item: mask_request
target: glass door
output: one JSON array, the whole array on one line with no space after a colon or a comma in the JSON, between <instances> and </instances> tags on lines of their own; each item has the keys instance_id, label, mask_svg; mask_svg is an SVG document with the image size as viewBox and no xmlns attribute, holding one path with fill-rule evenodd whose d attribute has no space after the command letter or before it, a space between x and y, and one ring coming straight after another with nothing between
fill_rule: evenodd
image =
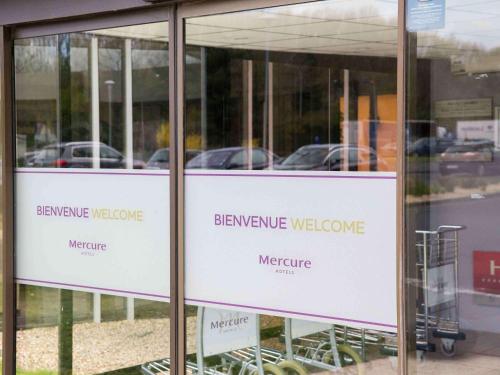
<instances>
[{"instance_id":1,"label":"glass door","mask_svg":"<svg viewBox=\"0 0 500 375\"><path fill-rule=\"evenodd\" d=\"M185 220L187 369L224 372L242 369L252 374L315 373L368 374L396 374L397 343L396 210L396 99L397 1L343 1L331 0L280 6L272 1L267 8L234 12L229 2L226 13L209 15L193 9L183 20L185 29L184 52Z\"/></svg>"},{"instance_id":2,"label":"glass door","mask_svg":"<svg viewBox=\"0 0 500 375\"><path fill-rule=\"evenodd\" d=\"M500 238L498 229L500 202L500 125L500 58L498 2L490 3L482 1L471 3L458 1L434 2L426 16L422 18L422 11L427 12L425 4L408 0L406 4L407 10L408 51L406 129L408 141L406 148L406 192L407 280L408 300L417 302L410 307L408 320L415 329L410 331L409 340L417 343L411 354L411 374L451 373L459 371L472 375L499 373L500 359Z\"/></svg>"},{"instance_id":3,"label":"glass door","mask_svg":"<svg viewBox=\"0 0 500 375\"><path fill-rule=\"evenodd\" d=\"M17 296L17 369L24 374L92 374L119 371L139 374L144 363L166 357L170 354L169 331L170 260L169 221L169 35L168 20L131 26L124 17L123 26L18 39L14 43L16 156L15 185L15 241Z\"/></svg>"}]
</instances>

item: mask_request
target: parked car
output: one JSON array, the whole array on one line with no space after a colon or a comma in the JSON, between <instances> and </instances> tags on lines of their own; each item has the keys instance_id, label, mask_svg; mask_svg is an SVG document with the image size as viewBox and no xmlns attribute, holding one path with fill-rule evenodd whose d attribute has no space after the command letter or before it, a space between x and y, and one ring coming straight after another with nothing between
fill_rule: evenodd
<instances>
[{"instance_id":1,"label":"parked car","mask_svg":"<svg viewBox=\"0 0 500 375\"><path fill-rule=\"evenodd\" d=\"M413 143L408 146L407 151L407 155L420 156L434 156L443 152L455 143L455 140L450 138L424 137L417 140Z\"/></svg>"},{"instance_id":2,"label":"parked car","mask_svg":"<svg viewBox=\"0 0 500 375\"><path fill-rule=\"evenodd\" d=\"M230 147L228 148L223 148L206 151L201 153L192 159L186 164L186 168L223 169L250 169L248 148L244 147ZM252 148L252 168L257 170L267 168L272 164L278 163L282 160L278 156L262 148Z\"/></svg>"},{"instance_id":3,"label":"parked car","mask_svg":"<svg viewBox=\"0 0 500 375\"><path fill-rule=\"evenodd\" d=\"M26 152L18 157L17 162L17 166L20 167L26 166L33 162L33 161L36 157L39 154L40 150L35 150L37 151Z\"/></svg>"},{"instance_id":4,"label":"parked car","mask_svg":"<svg viewBox=\"0 0 500 375\"><path fill-rule=\"evenodd\" d=\"M490 172L495 168L495 161L493 143L490 141L464 141L448 148L440 155L439 162L439 169L442 175L457 173L462 173L475 174L481 176Z\"/></svg>"},{"instance_id":5,"label":"parked car","mask_svg":"<svg viewBox=\"0 0 500 375\"><path fill-rule=\"evenodd\" d=\"M169 169L169 148L162 148L157 150L156 150L149 160L146 164L146 169ZM189 161L201 153L199 150L185 150L185 159L187 163Z\"/></svg>"},{"instance_id":6,"label":"parked car","mask_svg":"<svg viewBox=\"0 0 500 375\"><path fill-rule=\"evenodd\" d=\"M344 158L347 151L349 161L347 165L349 170L358 170L356 169L387 171L387 165L384 160L377 156L376 152L371 147L347 146L340 144L326 144L318 145L314 144L301 147L289 156L280 164L274 168L278 170L325 170L338 171L344 169Z\"/></svg>"},{"instance_id":7,"label":"parked car","mask_svg":"<svg viewBox=\"0 0 500 375\"><path fill-rule=\"evenodd\" d=\"M44 147L40 151L26 166L31 167L37 167L80 168L93 168L93 151L95 143L88 141L70 142L53 144ZM119 151L103 143L99 143L99 158L100 168L126 168L126 159ZM144 162L137 160L133 160L133 169L141 169L145 167Z\"/></svg>"}]
</instances>

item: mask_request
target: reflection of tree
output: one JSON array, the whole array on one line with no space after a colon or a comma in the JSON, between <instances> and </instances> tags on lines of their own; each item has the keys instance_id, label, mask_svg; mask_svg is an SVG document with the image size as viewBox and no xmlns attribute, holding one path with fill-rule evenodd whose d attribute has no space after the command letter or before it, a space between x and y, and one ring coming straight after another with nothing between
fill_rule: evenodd
<instances>
[{"instance_id":1,"label":"reflection of tree","mask_svg":"<svg viewBox=\"0 0 500 375\"><path fill-rule=\"evenodd\" d=\"M167 122L163 122L159 127L156 133L156 144L157 148L164 148L169 146L169 123Z\"/></svg>"},{"instance_id":2,"label":"reflection of tree","mask_svg":"<svg viewBox=\"0 0 500 375\"><path fill-rule=\"evenodd\" d=\"M57 72L57 36L44 36L46 37L41 37L26 39L16 40L14 49L15 51L15 73L36 73Z\"/></svg>"},{"instance_id":3,"label":"reflection of tree","mask_svg":"<svg viewBox=\"0 0 500 375\"><path fill-rule=\"evenodd\" d=\"M201 150L202 146L201 137L199 134L188 134L186 138L186 149L191 150Z\"/></svg>"},{"instance_id":4,"label":"reflection of tree","mask_svg":"<svg viewBox=\"0 0 500 375\"><path fill-rule=\"evenodd\" d=\"M494 55L498 54L498 50L492 50L488 52L485 47L477 43L461 40L452 34L446 36L435 32L418 32L418 58L447 58L459 54L466 57L471 58L478 55Z\"/></svg>"},{"instance_id":5,"label":"reflection of tree","mask_svg":"<svg viewBox=\"0 0 500 375\"><path fill-rule=\"evenodd\" d=\"M157 148L164 148L169 146L169 135L170 137L169 127L170 127L168 122L163 122L158 128L156 132L156 144ZM197 150L201 149L201 137L199 134L195 134L191 133L186 136L186 143L185 147L188 149L192 149Z\"/></svg>"}]
</instances>

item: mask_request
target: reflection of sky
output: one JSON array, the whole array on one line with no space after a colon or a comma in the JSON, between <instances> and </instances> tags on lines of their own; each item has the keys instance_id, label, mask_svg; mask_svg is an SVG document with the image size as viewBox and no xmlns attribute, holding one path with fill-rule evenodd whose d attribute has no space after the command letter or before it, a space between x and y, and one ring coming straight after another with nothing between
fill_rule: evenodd
<instances>
[{"instance_id":1,"label":"reflection of sky","mask_svg":"<svg viewBox=\"0 0 500 375\"><path fill-rule=\"evenodd\" d=\"M385 18L388 22L395 23L397 16L397 0L331 0L327 1L315 2L303 4L271 8L265 10L265 12L270 13L288 14L292 15L313 17L331 19L346 19L353 15L377 16Z\"/></svg>"},{"instance_id":2,"label":"reflection of sky","mask_svg":"<svg viewBox=\"0 0 500 375\"><path fill-rule=\"evenodd\" d=\"M395 56L397 41L397 0L331 0L276 7L228 14L194 18L187 21L187 39L189 44L248 49L278 50L282 51L299 52ZM490 51L500 46L500 0L446 0L446 29L418 33L419 52L426 57L445 57Z\"/></svg>"},{"instance_id":3,"label":"reflection of sky","mask_svg":"<svg viewBox=\"0 0 500 375\"><path fill-rule=\"evenodd\" d=\"M227 48L258 50L353 55L395 56L397 49L397 13L398 9L396 0L332 0L285 6L283 6L211 16L199 17L187 19L187 44Z\"/></svg>"},{"instance_id":4,"label":"reflection of sky","mask_svg":"<svg viewBox=\"0 0 500 375\"><path fill-rule=\"evenodd\" d=\"M397 0L328 0L308 3L188 19L187 24L187 39L189 44L236 48L334 54L357 54L379 56L395 56L397 44ZM446 0L446 25L444 29L417 33L420 56L433 57L446 57L466 54L490 53L500 46L500 0ZM152 40L166 40L168 36L168 23L149 24L95 31L89 33L123 38L128 37ZM143 51L144 59L135 59L142 68L165 65L160 61L167 60L166 51ZM35 60L44 61L44 66L54 68L54 48L30 46L30 52ZM101 54L103 60L102 65L120 69L121 59L117 56L118 52L109 50ZM86 70L84 51L73 48L72 68L76 71ZM16 46L16 53L26 61L28 52L20 51L21 46Z\"/></svg>"},{"instance_id":5,"label":"reflection of sky","mask_svg":"<svg viewBox=\"0 0 500 375\"><path fill-rule=\"evenodd\" d=\"M418 33L428 39L419 45L429 45L431 38L428 36L432 34L444 39L450 39L454 40L457 46L466 44L465 49L473 45L488 52L500 46L500 0L446 0L445 29L433 32Z\"/></svg>"}]
</instances>

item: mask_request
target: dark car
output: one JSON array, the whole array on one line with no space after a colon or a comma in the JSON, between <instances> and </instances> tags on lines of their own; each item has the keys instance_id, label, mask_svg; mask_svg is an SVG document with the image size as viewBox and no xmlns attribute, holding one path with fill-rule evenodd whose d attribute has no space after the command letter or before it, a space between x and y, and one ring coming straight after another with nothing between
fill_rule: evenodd
<instances>
[{"instance_id":1,"label":"dark car","mask_svg":"<svg viewBox=\"0 0 500 375\"><path fill-rule=\"evenodd\" d=\"M489 141L464 141L448 148L440 155L439 162L439 169L442 175L462 173L473 174L481 176L490 173L496 168L494 155L493 142Z\"/></svg>"},{"instance_id":2,"label":"dark car","mask_svg":"<svg viewBox=\"0 0 500 375\"><path fill-rule=\"evenodd\" d=\"M407 150L407 154L411 156L434 156L443 152L455 143L455 140L447 138L427 137L420 138L412 144L408 146Z\"/></svg>"},{"instance_id":3,"label":"dark car","mask_svg":"<svg viewBox=\"0 0 500 375\"><path fill-rule=\"evenodd\" d=\"M146 164L146 168L151 169L169 169L169 148L161 148L154 152L154 153ZM201 153L199 150L185 150L185 159L187 163L189 161Z\"/></svg>"},{"instance_id":4,"label":"dark car","mask_svg":"<svg viewBox=\"0 0 500 375\"><path fill-rule=\"evenodd\" d=\"M93 168L93 157L95 142L85 141L83 142L71 142L49 145L43 148L26 166L31 167L43 167L47 168L51 167L66 168ZM98 143L99 153L99 167L112 169L121 168L126 168L126 159L119 151L102 143ZM133 169L143 169L145 164L141 161L133 160Z\"/></svg>"},{"instance_id":5,"label":"dark car","mask_svg":"<svg viewBox=\"0 0 500 375\"><path fill-rule=\"evenodd\" d=\"M340 144L325 144L317 145L304 145L289 156L279 165L275 166L275 170L322 170L339 171L344 168L344 160L347 153L349 161L347 167L350 170L354 169L371 170L387 171L388 167L384 160L377 156L376 152L369 147L347 146Z\"/></svg>"},{"instance_id":6,"label":"dark car","mask_svg":"<svg viewBox=\"0 0 500 375\"><path fill-rule=\"evenodd\" d=\"M255 148L249 149L245 147L231 147L225 148L215 149L203 152L191 160L186 164L186 168L222 169L250 169L249 156L251 152L251 169L256 169L256 170L268 168L271 164L278 163L281 159L277 156L262 148Z\"/></svg>"}]
</instances>

